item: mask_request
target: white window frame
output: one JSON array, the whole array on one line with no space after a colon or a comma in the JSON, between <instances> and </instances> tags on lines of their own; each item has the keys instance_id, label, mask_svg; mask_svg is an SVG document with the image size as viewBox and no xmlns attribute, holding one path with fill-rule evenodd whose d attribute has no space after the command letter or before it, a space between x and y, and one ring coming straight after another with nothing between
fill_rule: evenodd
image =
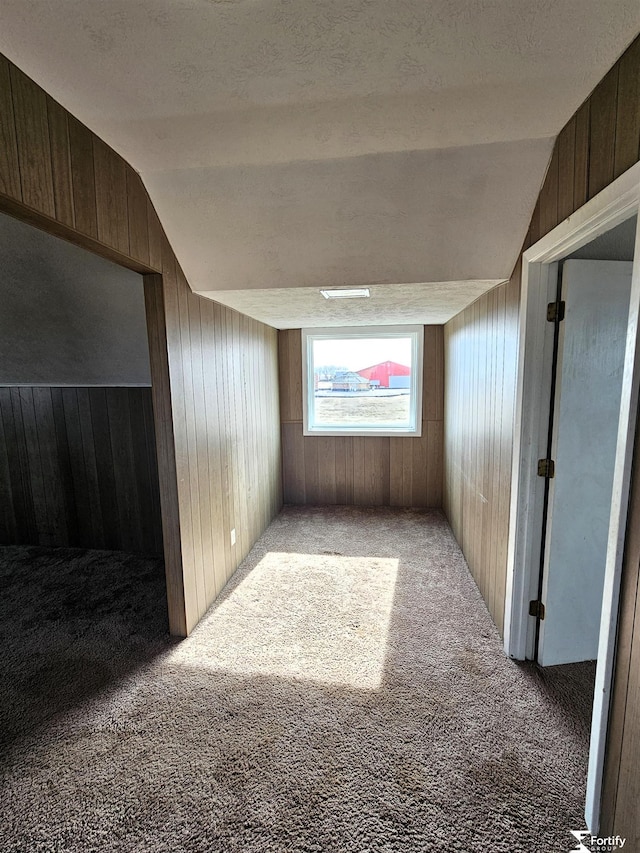
<instances>
[{"instance_id":1,"label":"white window frame","mask_svg":"<svg viewBox=\"0 0 640 853\"><path fill-rule=\"evenodd\" d=\"M317 328L302 329L302 374L303 406L303 435L308 436L347 436L420 437L422 433L422 402L424 329L424 325L399 325L395 326L372 326ZM410 394L411 403L410 420L410 427L394 427L390 424L370 428L356 423L351 427L340 426L335 428L317 427L310 416L314 411L313 344L314 340L333 339L383 338L398 338L396 337L412 338L412 360Z\"/></svg>"}]
</instances>

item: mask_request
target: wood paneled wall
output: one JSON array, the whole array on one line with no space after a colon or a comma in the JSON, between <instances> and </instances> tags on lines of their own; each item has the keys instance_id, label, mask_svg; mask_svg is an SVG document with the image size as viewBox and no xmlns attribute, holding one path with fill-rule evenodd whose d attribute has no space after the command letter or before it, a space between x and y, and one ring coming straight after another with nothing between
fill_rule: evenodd
<instances>
[{"instance_id":1,"label":"wood paneled wall","mask_svg":"<svg viewBox=\"0 0 640 853\"><path fill-rule=\"evenodd\" d=\"M445 470L444 507L454 533L495 622L501 632L503 627L508 523L515 395L519 298L519 273L510 282L490 291L445 326Z\"/></svg>"},{"instance_id":2,"label":"wood paneled wall","mask_svg":"<svg viewBox=\"0 0 640 853\"><path fill-rule=\"evenodd\" d=\"M185 607L196 623L219 593L281 506L281 458L280 454L277 331L224 306L192 294L180 269L166 258L162 280L166 317L173 320L167 327L168 355L180 353L180 358L170 358L169 371L178 476L180 519L189 520L181 526L182 560L193 574L189 575L195 582L185 586ZM160 277L155 277L156 295L161 304ZM236 530L236 545L231 545L231 530ZM158 310L150 299L149 310Z\"/></svg>"},{"instance_id":3,"label":"wood paneled wall","mask_svg":"<svg viewBox=\"0 0 640 853\"><path fill-rule=\"evenodd\" d=\"M303 436L302 413L302 350L300 329L279 332L279 348L284 500L287 504L442 507L443 447L443 326L425 326L424 345L423 431L420 438Z\"/></svg>"},{"instance_id":4,"label":"wood paneled wall","mask_svg":"<svg viewBox=\"0 0 640 853\"><path fill-rule=\"evenodd\" d=\"M615 670L604 777L601 835L619 834L626 838L628 850L640 850L640 761L640 584L640 477L634 473L632 482L625 553L621 584L621 602ZM640 471L640 420L637 424L633 467L635 472Z\"/></svg>"},{"instance_id":5,"label":"wood paneled wall","mask_svg":"<svg viewBox=\"0 0 640 853\"><path fill-rule=\"evenodd\" d=\"M513 426L510 420L514 404L514 364L509 362L517 333L517 305L519 298L519 263L508 286L502 286L509 309L502 308L502 295L488 294L445 326L446 395L445 428L445 510L495 622L502 630L509 514L509 501ZM640 37L632 44L559 134L523 249L529 247L640 159ZM640 812L637 805L640 792L640 701L638 656L640 651L640 620L636 620L638 556L627 560L620 607L620 630L604 795L601 835L616 833L628 836L630 849L640 849ZM628 547L633 549L640 519L634 512L628 534ZM504 348L504 374L495 369L495 353ZM486 413L487 404L494 411L501 400L502 419ZM640 479L640 457L634 463L634 482ZM469 403L461 390L469 387L475 402Z\"/></svg>"},{"instance_id":6,"label":"wood paneled wall","mask_svg":"<svg viewBox=\"0 0 640 853\"><path fill-rule=\"evenodd\" d=\"M141 180L132 167L4 57L0 56L0 209L144 275L152 380L170 630L181 637L189 633L279 506L281 484L277 376L277 332L193 294L176 259ZM230 529L236 527L238 543L230 548Z\"/></svg>"},{"instance_id":7,"label":"wood paneled wall","mask_svg":"<svg viewBox=\"0 0 640 853\"><path fill-rule=\"evenodd\" d=\"M151 389L142 387L115 388L1 387L0 392L0 543L99 548L151 553L162 553L162 535Z\"/></svg>"}]
</instances>

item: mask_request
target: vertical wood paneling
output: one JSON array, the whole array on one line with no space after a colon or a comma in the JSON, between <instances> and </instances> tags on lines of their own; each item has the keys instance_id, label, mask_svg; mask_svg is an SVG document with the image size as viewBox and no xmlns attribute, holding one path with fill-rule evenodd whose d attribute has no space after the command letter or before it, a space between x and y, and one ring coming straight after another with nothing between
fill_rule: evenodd
<instances>
[{"instance_id":1,"label":"vertical wood paneling","mask_svg":"<svg viewBox=\"0 0 640 853\"><path fill-rule=\"evenodd\" d=\"M619 67L615 136L614 163L614 177L618 177L623 172L634 164L640 158L640 40L636 40L620 60Z\"/></svg>"},{"instance_id":2,"label":"vertical wood paneling","mask_svg":"<svg viewBox=\"0 0 640 853\"><path fill-rule=\"evenodd\" d=\"M0 528L8 541L18 543L19 538L18 529L18 523L16 517L16 508L12 499L11 482L11 473L8 444L6 440L2 416L3 404L2 394L0 392Z\"/></svg>"},{"instance_id":3,"label":"vertical wood paneling","mask_svg":"<svg viewBox=\"0 0 640 853\"><path fill-rule=\"evenodd\" d=\"M625 723L630 683L633 679L632 664L634 641L638 645L638 638L633 636L638 614L638 597L640 578L640 479L634 478L631 491L628 524L620 593L621 605L619 617L617 646L607 749L604 773L604 791L602 807L605 825L605 831L619 825L616 815L618 803L624 811L625 790L619 791L620 776L625 758L625 753L629 754L629 744L625 742ZM634 467L637 463L637 457L640 450L638 426L636 430ZM632 789L633 803L637 804L640 792Z\"/></svg>"},{"instance_id":4,"label":"vertical wood paneling","mask_svg":"<svg viewBox=\"0 0 640 853\"><path fill-rule=\"evenodd\" d=\"M107 547L107 540L104 517L101 504L95 435L93 428L91 399L93 395L78 388L76 396L82 451L82 457L81 461L84 465L84 473L87 483L87 500L90 510L90 514L92 534L92 542L102 543L101 547Z\"/></svg>"},{"instance_id":5,"label":"vertical wood paneling","mask_svg":"<svg viewBox=\"0 0 640 853\"><path fill-rule=\"evenodd\" d=\"M125 254L129 254L128 200L125 163L110 147L94 136L93 141L93 153L95 177L97 224L98 240Z\"/></svg>"},{"instance_id":6,"label":"vertical wood paneling","mask_svg":"<svg viewBox=\"0 0 640 853\"><path fill-rule=\"evenodd\" d=\"M230 395L229 388L230 378L227 372L221 372L217 380L218 390L216 403L218 414L218 432L220 447L222 486L221 525L220 529L224 548L224 561L221 571L222 584L226 581L228 567L235 559L237 547L232 546L230 539L230 532L233 528L234 520L233 504L234 494L233 468L231 430L233 425L230 416ZM214 357L216 366L220 365L228 352L227 314L223 306L216 304L214 308L214 327L216 331Z\"/></svg>"},{"instance_id":7,"label":"vertical wood paneling","mask_svg":"<svg viewBox=\"0 0 640 853\"><path fill-rule=\"evenodd\" d=\"M440 420L427 421L427 446L426 450L427 460L427 483L426 506L431 507L441 507L443 503L444 475L444 421Z\"/></svg>"},{"instance_id":8,"label":"vertical wood paneling","mask_svg":"<svg viewBox=\"0 0 640 853\"><path fill-rule=\"evenodd\" d=\"M181 271L172 263L166 243L163 282L166 316L172 320L167 332L172 417L178 482L186 484L179 497L186 626L187 632L197 623L281 505L280 428L278 406L278 367L277 332L232 310L193 295ZM231 529L236 530L236 544L231 546ZM175 405L176 395L182 403Z\"/></svg>"},{"instance_id":9,"label":"vertical wood paneling","mask_svg":"<svg viewBox=\"0 0 640 853\"><path fill-rule=\"evenodd\" d=\"M108 388L105 393L108 416L109 434L113 467L117 512L122 543L125 550L134 550L136 542L142 541L141 525L143 513L137 490L135 445L131 420L130 397L126 389ZM140 464L139 473L145 473L145 467Z\"/></svg>"},{"instance_id":10,"label":"vertical wood paneling","mask_svg":"<svg viewBox=\"0 0 640 853\"><path fill-rule=\"evenodd\" d=\"M588 193L590 199L614 179L615 134L617 120L617 106L618 66L617 64L605 77L593 92L590 101L590 127L589 150Z\"/></svg>"},{"instance_id":11,"label":"vertical wood paneling","mask_svg":"<svg viewBox=\"0 0 640 853\"><path fill-rule=\"evenodd\" d=\"M75 511L76 531L78 547L104 548L104 538L98 501L93 499L94 493L93 487L97 480L88 469L91 458L84 450L78 402L78 388L62 388L60 394L64 425L60 428L66 439L71 481L68 490L73 496L75 503Z\"/></svg>"},{"instance_id":12,"label":"vertical wood paneling","mask_svg":"<svg viewBox=\"0 0 640 853\"><path fill-rule=\"evenodd\" d=\"M73 200L75 227L78 231L91 237L97 238L97 208L92 134L89 130L72 116L68 116L68 124L73 191Z\"/></svg>"},{"instance_id":13,"label":"vertical wood paneling","mask_svg":"<svg viewBox=\"0 0 640 853\"><path fill-rule=\"evenodd\" d=\"M68 118L66 111L56 102L47 97L47 112L50 144L53 187L56 219L72 228L75 224L73 201L73 189Z\"/></svg>"},{"instance_id":14,"label":"vertical wood paneling","mask_svg":"<svg viewBox=\"0 0 640 853\"><path fill-rule=\"evenodd\" d=\"M423 421L442 421L444 405L444 326L426 326L424 340L423 379Z\"/></svg>"},{"instance_id":15,"label":"vertical wood paneling","mask_svg":"<svg viewBox=\"0 0 640 853\"><path fill-rule=\"evenodd\" d=\"M156 523L155 519L161 518L161 507L158 454L152 396L144 396L142 407L143 424L140 428L146 438L144 448L150 487L151 499L147 514L147 527L151 528L154 544L153 550L158 553L162 553L163 547L162 526ZM134 430L134 435L139 435L138 430Z\"/></svg>"},{"instance_id":16,"label":"vertical wood paneling","mask_svg":"<svg viewBox=\"0 0 640 853\"><path fill-rule=\"evenodd\" d=\"M297 505L303 505L306 501L304 485L304 454L302 440L302 427L298 422L282 423L283 476L284 502Z\"/></svg>"},{"instance_id":17,"label":"vertical wood paneling","mask_svg":"<svg viewBox=\"0 0 640 853\"><path fill-rule=\"evenodd\" d=\"M188 301L188 319L191 330L192 372L194 416L194 423L196 434L196 448L197 458L201 461L197 468L198 501L199 531L202 553L200 589L204 612L215 596L215 572L213 568L212 516L210 494L211 462L208 451L208 432L205 378L206 365L203 358L202 330L203 325L200 307L202 300L192 296Z\"/></svg>"},{"instance_id":18,"label":"vertical wood paneling","mask_svg":"<svg viewBox=\"0 0 640 853\"><path fill-rule=\"evenodd\" d=\"M215 596L221 591L226 579L226 567L230 562L229 549L226 545L225 526L223 520L223 495L226 490L223 486L220 407L212 394L205 394L205 412L207 436L207 455L209 463L209 503L211 515L211 549L212 571L208 586L213 586ZM203 302L201 307L203 354L203 358L208 362L217 360L214 336L215 332L214 306L213 302Z\"/></svg>"},{"instance_id":19,"label":"vertical wood paneling","mask_svg":"<svg viewBox=\"0 0 640 853\"><path fill-rule=\"evenodd\" d=\"M191 561L195 610L200 614L207 610L204 606L205 600L201 516L199 510L200 493L199 472L197 465L191 464L191 459L198 459L197 430L194 394L194 376L193 372L195 340L200 330L197 321L193 321L193 339L188 307L189 299L188 289L184 286L176 269L177 301L177 310L179 321L181 375L179 384L184 402L184 457L188 478L189 492L185 496L185 508L189 515L190 539L193 551Z\"/></svg>"},{"instance_id":20,"label":"vertical wood paneling","mask_svg":"<svg viewBox=\"0 0 640 853\"><path fill-rule=\"evenodd\" d=\"M69 540L69 527L68 523L72 501L72 495L68 500L63 487L64 480L62 471L65 459L60 456L56 433L52 400L52 389L44 387L37 387L32 389L35 424L44 489L44 500L46 508L47 526L46 533L47 537L42 544L55 544L57 538L65 545Z\"/></svg>"},{"instance_id":21,"label":"vertical wood paneling","mask_svg":"<svg viewBox=\"0 0 640 853\"><path fill-rule=\"evenodd\" d=\"M511 282L488 292L445 326L446 363L445 382L445 511L475 579L496 624L502 630L504 615L504 579L506 575L506 541L511 473L510 462L513 422L513 406L507 398L515 390L518 314L510 308L519 295L519 279L516 275ZM505 341L511 341L507 358Z\"/></svg>"},{"instance_id":22,"label":"vertical wood paneling","mask_svg":"<svg viewBox=\"0 0 640 853\"><path fill-rule=\"evenodd\" d=\"M554 147L547 172L540 194L540 228L542 234L547 233L558 224L558 193L559 171L559 147L557 143Z\"/></svg>"},{"instance_id":23,"label":"vertical wood paneling","mask_svg":"<svg viewBox=\"0 0 640 853\"><path fill-rule=\"evenodd\" d=\"M574 211L575 152L576 146L576 120L574 116L561 132L556 143L558 158L558 188L557 215L558 221L562 221Z\"/></svg>"},{"instance_id":24,"label":"vertical wood paneling","mask_svg":"<svg viewBox=\"0 0 640 853\"><path fill-rule=\"evenodd\" d=\"M442 326L425 326L424 346L422 423L423 433L420 438L362 437L304 437L302 421L302 354L300 329L278 332L278 361L280 381L280 411L282 435L284 502L292 504L438 507L442 506L444 387L444 332Z\"/></svg>"},{"instance_id":25,"label":"vertical wood paneling","mask_svg":"<svg viewBox=\"0 0 640 853\"><path fill-rule=\"evenodd\" d=\"M126 174L127 214L129 238L129 251L130 255L145 264L150 264L148 212L146 192L140 176L129 167L126 167Z\"/></svg>"},{"instance_id":26,"label":"vertical wood paneling","mask_svg":"<svg viewBox=\"0 0 640 853\"><path fill-rule=\"evenodd\" d=\"M353 502L353 466L352 439L349 437L338 437L332 442L335 449L335 469L336 485L335 500L337 505L351 505ZM305 502L295 500L295 495L292 495L291 503Z\"/></svg>"},{"instance_id":27,"label":"vertical wood paneling","mask_svg":"<svg viewBox=\"0 0 640 853\"><path fill-rule=\"evenodd\" d=\"M13 389L14 413L17 419L17 427L21 432L21 450L22 460L27 472L27 483L32 497L36 531L40 542L44 545L52 544L52 527L48 512L45 480L42 463L38 433L38 421L34 401L33 388Z\"/></svg>"},{"instance_id":28,"label":"vertical wood paneling","mask_svg":"<svg viewBox=\"0 0 640 853\"><path fill-rule=\"evenodd\" d=\"M123 541L123 531L121 527L121 519L118 509L119 497L116 491L113 450L107 400L106 389L97 388L90 398L90 408L93 436L95 444L95 456L101 508L106 547L116 549L119 543Z\"/></svg>"},{"instance_id":29,"label":"vertical wood paneling","mask_svg":"<svg viewBox=\"0 0 640 853\"><path fill-rule=\"evenodd\" d=\"M373 505L376 496L366 493L365 478L365 458L364 451L366 442L371 440L364 437L354 436L351 439L351 448L353 464L353 503L357 506L362 506ZM314 496L307 493L307 502L312 504ZM308 482L305 470L305 483ZM305 447L308 442L305 438Z\"/></svg>"},{"instance_id":30,"label":"vertical wood paneling","mask_svg":"<svg viewBox=\"0 0 640 853\"><path fill-rule=\"evenodd\" d=\"M6 58L0 55L0 192L19 200L22 200L20 181L20 173L11 88L10 73L10 66Z\"/></svg>"},{"instance_id":31,"label":"vertical wood paneling","mask_svg":"<svg viewBox=\"0 0 640 853\"><path fill-rule=\"evenodd\" d=\"M318 466L318 490L317 503L333 505L338 502L338 482L337 451L336 442L330 437L318 437L316 441L318 458L321 462ZM341 472L340 478L343 483L343 476Z\"/></svg>"},{"instance_id":32,"label":"vertical wood paneling","mask_svg":"<svg viewBox=\"0 0 640 853\"><path fill-rule=\"evenodd\" d=\"M242 445L243 435L238 421L237 398L237 389L240 381L241 371L237 340L234 334L235 330L236 314L224 312L224 316L226 331L226 345L225 352L229 354L228 368L225 372L227 379L227 400L228 445L230 456L230 472L238 472L240 476L230 478L231 491L230 514L230 523L236 531L236 544L231 546L233 555L242 553L244 536L246 532L242 524L241 514L244 495L245 479L245 472L239 470L239 462L243 450Z\"/></svg>"},{"instance_id":33,"label":"vertical wood paneling","mask_svg":"<svg viewBox=\"0 0 640 853\"><path fill-rule=\"evenodd\" d=\"M51 217L55 217L55 208L46 98L44 91L12 64L10 71L10 79L18 154L18 158L23 202L29 206Z\"/></svg>"},{"instance_id":34,"label":"vertical wood paneling","mask_svg":"<svg viewBox=\"0 0 640 853\"><path fill-rule=\"evenodd\" d=\"M197 469L198 487L198 504L201 540L202 544L202 575L200 584L202 602L211 602L216 596L216 576L214 562L213 530L210 482L213 475L212 466L213 459L209 457L209 430L205 383L205 361L203 357L203 330L208 328L203 319L201 308L202 299L189 299L188 310L188 317L191 330L191 342L193 357L193 370L192 374L193 388L194 418L196 433L196 448L198 459L202 460Z\"/></svg>"},{"instance_id":35,"label":"vertical wood paneling","mask_svg":"<svg viewBox=\"0 0 640 853\"><path fill-rule=\"evenodd\" d=\"M319 504L321 501L318 449L318 437L305 437L303 445L304 458L305 490L306 502L310 504ZM322 463L324 466L324 459Z\"/></svg>"},{"instance_id":36,"label":"vertical wood paneling","mask_svg":"<svg viewBox=\"0 0 640 853\"><path fill-rule=\"evenodd\" d=\"M134 402L128 394L128 412L131 443L129 453L132 467L129 472L129 479L134 505L138 511L133 513L136 523L135 534L137 541L146 542L149 551L162 551L157 546L160 514L157 475L157 460L155 454L155 445L153 425L153 418L149 418L150 410L150 394L146 394ZM141 483L148 484L149 499L144 501L141 491Z\"/></svg>"},{"instance_id":37,"label":"vertical wood paneling","mask_svg":"<svg viewBox=\"0 0 640 853\"><path fill-rule=\"evenodd\" d=\"M623 738L615 808L611 824L615 829L616 834L620 834L627 839L631 849L640 849L640 817L638 813L638 802L640 798L640 781L638 769L638 758L640 750L640 632L636 619L630 650ZM636 595L634 612L638 615L638 594L636 589ZM630 600L627 605L633 605Z\"/></svg>"},{"instance_id":38,"label":"vertical wood paneling","mask_svg":"<svg viewBox=\"0 0 640 853\"><path fill-rule=\"evenodd\" d=\"M301 422L303 414L302 389L302 363L301 332L300 328L290 330L283 330L278 333L278 346L280 389L280 417L282 423Z\"/></svg>"},{"instance_id":39,"label":"vertical wood paneling","mask_svg":"<svg viewBox=\"0 0 640 853\"><path fill-rule=\"evenodd\" d=\"M15 495L17 491L19 501L16 512L20 512L20 518L24 520L28 543L33 538L37 539L39 533L36 515L36 506L33 491L31 487L32 480L27 449L26 433L23 419L22 396L20 388L9 388L12 424L12 434L8 421L5 420L5 436L8 442L11 435L10 454L10 461L17 460L17 472L13 482L17 484L11 492Z\"/></svg>"},{"instance_id":40,"label":"vertical wood paneling","mask_svg":"<svg viewBox=\"0 0 640 853\"><path fill-rule=\"evenodd\" d=\"M162 228L156 212L149 198L147 198L147 214L148 232L149 254L149 261L152 268L160 270L163 269L162 258Z\"/></svg>"},{"instance_id":41,"label":"vertical wood paneling","mask_svg":"<svg viewBox=\"0 0 640 853\"><path fill-rule=\"evenodd\" d=\"M22 496L22 481L15 437L15 429L12 405L9 389L0 387L0 525L9 541L19 544L23 543L21 528L30 528L29 515L25 510L24 500L14 500L13 494ZM22 524L18 524L18 518L22 520Z\"/></svg>"},{"instance_id":42,"label":"vertical wood paneling","mask_svg":"<svg viewBox=\"0 0 640 853\"><path fill-rule=\"evenodd\" d=\"M573 211L577 209L586 203L588 199L589 177L589 151L590 103L588 99L575 114L575 141L574 164L574 192ZM542 235L538 234L537 240Z\"/></svg>"},{"instance_id":43,"label":"vertical wood paneling","mask_svg":"<svg viewBox=\"0 0 640 853\"><path fill-rule=\"evenodd\" d=\"M540 237L540 199L539 197L534 208L530 225L527 241L529 245L535 244Z\"/></svg>"},{"instance_id":44,"label":"vertical wood paneling","mask_svg":"<svg viewBox=\"0 0 640 853\"><path fill-rule=\"evenodd\" d=\"M162 550L152 418L144 419L143 410L149 411L151 392L149 388L75 388L15 387L0 389L0 491L9 507L0 516L0 543L11 544L111 548L130 551L157 552Z\"/></svg>"}]
</instances>

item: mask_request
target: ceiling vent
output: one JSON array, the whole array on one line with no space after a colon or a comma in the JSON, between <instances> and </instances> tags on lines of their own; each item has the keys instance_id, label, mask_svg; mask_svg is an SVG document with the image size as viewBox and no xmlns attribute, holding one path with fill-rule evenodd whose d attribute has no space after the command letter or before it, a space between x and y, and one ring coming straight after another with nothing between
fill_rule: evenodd
<instances>
[{"instance_id":1,"label":"ceiling vent","mask_svg":"<svg viewBox=\"0 0 640 853\"><path fill-rule=\"evenodd\" d=\"M354 288L352 289L339 289L319 290L325 299L339 299L362 298L369 298L370 293L368 288Z\"/></svg>"}]
</instances>

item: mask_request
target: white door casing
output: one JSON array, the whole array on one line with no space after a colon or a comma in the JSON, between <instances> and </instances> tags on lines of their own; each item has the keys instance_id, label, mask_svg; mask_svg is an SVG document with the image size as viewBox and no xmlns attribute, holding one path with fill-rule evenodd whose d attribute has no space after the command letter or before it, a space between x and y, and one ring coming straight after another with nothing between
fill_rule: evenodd
<instances>
[{"instance_id":1,"label":"white door casing","mask_svg":"<svg viewBox=\"0 0 640 853\"><path fill-rule=\"evenodd\" d=\"M533 653L533 618L528 617L528 602L537 587L540 553L540 538L532 535L537 523L535 516L542 479L534 475L540 448L545 446L540 429L546 430L544 395L548 374L544 369L545 314L537 309L547 302L548 287L554 264L637 213L640 203L640 161L633 166L523 254L518 364L506 585L504 638L505 652L515 659L531 658ZM640 375L640 354L637 330L640 311L640 232L638 228L636 236L616 453L596 676L585 815L589 829L595 833L599 827L602 778L615 651L619 594Z\"/></svg>"}]
</instances>

